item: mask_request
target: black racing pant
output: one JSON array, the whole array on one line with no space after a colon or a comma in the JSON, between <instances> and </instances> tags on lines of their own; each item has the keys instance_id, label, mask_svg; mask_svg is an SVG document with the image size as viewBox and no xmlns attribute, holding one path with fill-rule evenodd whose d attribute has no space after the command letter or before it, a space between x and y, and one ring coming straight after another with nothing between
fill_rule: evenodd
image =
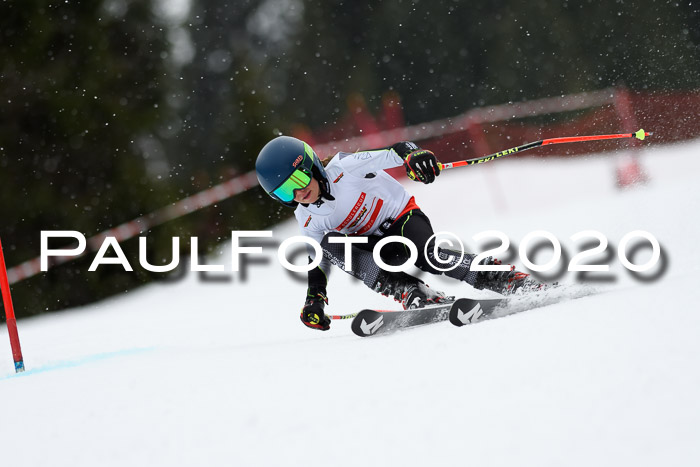
<instances>
[{"instance_id":1,"label":"black racing pant","mask_svg":"<svg viewBox=\"0 0 700 467\"><path fill-rule=\"evenodd\" d=\"M437 256L444 262L439 262L435 256L434 241L433 237L434 232L428 217L419 209L414 209L405 214L398 219L385 231L384 235L374 235L368 236L368 244L353 244L352 249L352 270L350 274L362 280L368 287L373 288L381 271L378 265L373 261L372 252L376 244L383 238L390 236L401 236L413 242L417 248L418 256L415 263L416 267L426 272L438 275L444 274L448 276L473 285L476 279L477 273L469 270L472 260L476 255L465 253L460 261L461 252L438 248ZM382 247L380 256L387 265L399 265L405 263L410 257L408 246L398 242L392 242ZM327 240L334 236L344 236L344 234L333 232L326 235L321 243L324 253L324 258L343 269L345 264L345 244L331 243ZM443 273L443 269L452 269ZM310 286L312 278L310 274ZM325 286L325 276L323 280Z\"/></svg>"}]
</instances>

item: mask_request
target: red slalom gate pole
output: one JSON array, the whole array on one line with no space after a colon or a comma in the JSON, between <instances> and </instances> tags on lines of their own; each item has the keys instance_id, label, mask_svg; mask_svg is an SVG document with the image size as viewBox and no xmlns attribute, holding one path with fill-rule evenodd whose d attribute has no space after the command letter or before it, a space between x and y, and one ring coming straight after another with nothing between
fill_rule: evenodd
<instances>
[{"instance_id":1,"label":"red slalom gate pole","mask_svg":"<svg viewBox=\"0 0 700 467\"><path fill-rule=\"evenodd\" d=\"M0 287L5 311L6 319L16 373L22 372L25 370L17 328L12 302L4 257L1 242L0 243Z\"/></svg>"}]
</instances>

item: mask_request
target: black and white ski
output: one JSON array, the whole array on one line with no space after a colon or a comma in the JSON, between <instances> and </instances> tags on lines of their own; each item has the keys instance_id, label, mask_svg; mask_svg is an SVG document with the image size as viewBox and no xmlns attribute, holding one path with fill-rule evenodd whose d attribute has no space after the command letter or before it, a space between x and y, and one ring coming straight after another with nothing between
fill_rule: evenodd
<instances>
[{"instance_id":1,"label":"black and white ski","mask_svg":"<svg viewBox=\"0 0 700 467\"><path fill-rule=\"evenodd\" d=\"M354 333L361 337L366 337L390 333L400 329L444 321L449 319L451 323L457 326L474 323L489 316L505 299L498 299L478 300L462 298L450 303L427 306L423 308L401 311L377 310L368 309L362 310L352 321L351 328Z\"/></svg>"},{"instance_id":2,"label":"black and white ski","mask_svg":"<svg viewBox=\"0 0 700 467\"><path fill-rule=\"evenodd\" d=\"M451 324L459 327L493 318L505 316L554 304L559 302L583 297L596 293L595 289L587 288L579 288L575 289L559 287L557 293L541 294L536 294L496 299L475 299L461 298L447 304L433 305L422 308L403 311L386 311L366 309L361 311L353 320L351 328L356 335L363 337L385 334L401 329L449 320Z\"/></svg>"},{"instance_id":3,"label":"black and white ski","mask_svg":"<svg viewBox=\"0 0 700 467\"><path fill-rule=\"evenodd\" d=\"M468 324L472 324L489 317L499 305L503 305L506 299L494 299L478 300L474 299L460 298L453 303L449 312L449 321L454 325L460 327Z\"/></svg>"},{"instance_id":4,"label":"black and white ski","mask_svg":"<svg viewBox=\"0 0 700 467\"><path fill-rule=\"evenodd\" d=\"M361 337L366 337L390 333L399 329L437 322L444 321L448 319L449 314L452 302L446 304L430 305L423 308L400 311L381 310L365 309L359 312L352 322L351 327L352 331L357 335Z\"/></svg>"}]
</instances>

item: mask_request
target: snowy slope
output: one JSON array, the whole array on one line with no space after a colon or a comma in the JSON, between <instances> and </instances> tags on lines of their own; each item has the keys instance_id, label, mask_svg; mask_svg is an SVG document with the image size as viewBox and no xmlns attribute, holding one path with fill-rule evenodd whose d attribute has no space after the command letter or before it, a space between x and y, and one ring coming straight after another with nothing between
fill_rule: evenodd
<instances>
[{"instance_id":1,"label":"snowy slope","mask_svg":"<svg viewBox=\"0 0 700 467\"><path fill-rule=\"evenodd\" d=\"M305 329L297 318L306 285L294 279L275 262L275 248L265 248L268 265L252 264L246 280L226 272L230 280L204 283L193 274L173 284L156 284L96 305L18 322L28 372L14 376L6 329L0 331L0 441L2 466L187 465L509 465L529 466L652 465L683 466L700 465L700 339L700 320L692 291L700 281L698 156L700 142L643 150L640 160L652 178L646 186L621 192L614 187L614 155L559 160L543 159L502 160L482 166L445 172L436 184L408 186L437 229L456 233L471 247L478 246L470 237L483 230L503 230L515 245L532 230L548 230L560 239L569 257L578 250L569 237L578 231L596 229L608 236L613 254L624 233L641 229L655 234L664 249L665 272L647 282L637 280L611 255L609 280L593 283L602 293L459 329L443 323L373 339L359 339L349 331L349 322L335 322L327 334ZM396 307L336 270L329 289L332 313L345 314L367 306ZM430 284L453 294L470 292L468 286L423 276ZM274 230L279 242L297 231L294 225L286 222ZM227 264L230 253L225 249L212 262ZM645 248L634 259L643 264L651 253ZM557 277L561 282L574 283L574 273ZM535 262L547 262L548 252Z\"/></svg>"}]
</instances>

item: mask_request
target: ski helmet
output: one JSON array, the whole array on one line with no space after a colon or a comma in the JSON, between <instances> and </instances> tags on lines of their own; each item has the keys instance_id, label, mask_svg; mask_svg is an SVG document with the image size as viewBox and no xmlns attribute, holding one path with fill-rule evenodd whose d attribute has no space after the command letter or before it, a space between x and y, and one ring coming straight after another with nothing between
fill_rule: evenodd
<instances>
[{"instance_id":1,"label":"ski helmet","mask_svg":"<svg viewBox=\"0 0 700 467\"><path fill-rule=\"evenodd\" d=\"M329 193L329 184L325 170L319 158L310 146L301 140L287 136L279 136L267 143L260 152L256 161L256 173L260 184L272 198L289 207L296 207L298 203L294 201L294 191L305 188L310 182L312 177L319 181L322 193Z\"/></svg>"}]
</instances>

